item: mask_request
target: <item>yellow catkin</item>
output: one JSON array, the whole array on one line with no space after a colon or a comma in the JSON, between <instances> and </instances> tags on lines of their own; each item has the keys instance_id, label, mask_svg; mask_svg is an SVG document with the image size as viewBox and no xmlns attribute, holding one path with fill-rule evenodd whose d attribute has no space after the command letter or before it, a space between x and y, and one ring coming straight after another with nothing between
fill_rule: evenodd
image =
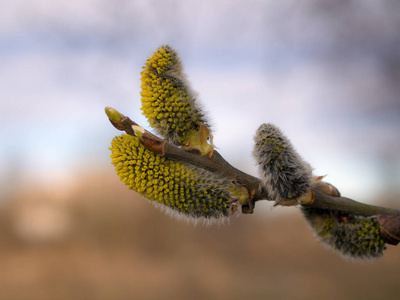
<instances>
[{"instance_id":1,"label":"yellow catkin","mask_svg":"<svg viewBox=\"0 0 400 300\"><path fill-rule=\"evenodd\" d=\"M337 212L320 209L315 209L303 207L302 210L305 217L311 228L314 232L316 236L320 241L336 250L345 256L358 259L372 258L382 256L385 249L385 242L380 233L380 225L375 217L368 217L349 215L344 218Z\"/></svg>"},{"instance_id":2,"label":"yellow catkin","mask_svg":"<svg viewBox=\"0 0 400 300\"><path fill-rule=\"evenodd\" d=\"M157 133L176 145L181 146L185 146L189 143L191 136L199 131L202 124L209 126L204 114L199 106L186 78L182 71L183 67L177 52L171 47L167 45L159 48L148 58L141 73L142 89L141 93L142 105L142 111L149 121L151 127L155 129Z\"/></svg>"},{"instance_id":3,"label":"yellow catkin","mask_svg":"<svg viewBox=\"0 0 400 300\"><path fill-rule=\"evenodd\" d=\"M232 199L230 192L232 189L232 184L226 180L202 169L187 166L177 162L163 158L146 149L140 142L138 138L130 135L123 134L114 138L111 143L111 159L117 173L122 181L131 189L152 201L170 208L176 212L183 214L189 217L210 219L211 218L227 217L230 213L230 207L227 201Z\"/></svg>"}]
</instances>

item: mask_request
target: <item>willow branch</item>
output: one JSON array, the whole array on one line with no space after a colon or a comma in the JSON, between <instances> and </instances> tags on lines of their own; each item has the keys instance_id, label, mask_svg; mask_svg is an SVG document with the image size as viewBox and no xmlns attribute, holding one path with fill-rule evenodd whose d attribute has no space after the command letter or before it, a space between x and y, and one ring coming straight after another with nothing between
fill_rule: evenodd
<instances>
[{"instance_id":1,"label":"willow branch","mask_svg":"<svg viewBox=\"0 0 400 300\"><path fill-rule=\"evenodd\" d=\"M165 158L196 166L230 179L246 187L250 195L250 202L248 206L243 206L242 211L245 213L252 213L255 202L262 200L267 200L272 201L268 194L267 190L263 188L262 183L260 179L243 172L230 165L217 151L214 151L211 157L187 151L168 142L158 137L143 128L143 132L140 137L140 141L145 148ZM305 206L312 208L328 209L345 213L366 216L381 215L400 215L400 210L396 209L365 204L337 195L328 195L326 191L329 184L321 182L312 189L313 201ZM119 117L115 118L109 117L110 121L116 129L123 131L132 136L137 136L133 126L140 126L129 118L119 113Z\"/></svg>"},{"instance_id":2,"label":"willow branch","mask_svg":"<svg viewBox=\"0 0 400 300\"><path fill-rule=\"evenodd\" d=\"M342 197L335 197L327 195L314 188L315 196L314 202L310 205L305 205L309 207L325 209L343 212L343 213L359 215L364 216L370 216L382 214L389 215L400 215L400 210L378 206L364 204L348 198Z\"/></svg>"}]
</instances>

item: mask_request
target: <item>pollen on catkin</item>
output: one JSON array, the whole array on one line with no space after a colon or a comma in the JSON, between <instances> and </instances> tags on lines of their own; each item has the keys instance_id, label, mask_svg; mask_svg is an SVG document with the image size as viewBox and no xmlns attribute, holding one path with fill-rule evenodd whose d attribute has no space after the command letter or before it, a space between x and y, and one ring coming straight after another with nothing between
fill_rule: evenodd
<instances>
[{"instance_id":1,"label":"pollen on catkin","mask_svg":"<svg viewBox=\"0 0 400 300\"><path fill-rule=\"evenodd\" d=\"M326 245L342 254L343 256L356 259L364 259L380 257L383 255L383 251L386 249L385 244L380 232L380 225L375 217L367 217L351 215L344 216L339 213L328 210L302 207L303 214L315 235L317 239Z\"/></svg>"},{"instance_id":2,"label":"pollen on catkin","mask_svg":"<svg viewBox=\"0 0 400 300\"><path fill-rule=\"evenodd\" d=\"M195 94L191 89L189 84L183 71L183 67L178 53L169 45L164 45L155 51L147 60L141 74L141 79L142 83L141 87L142 111L149 121L151 127L155 129L157 133L170 142L178 146L187 146L199 132L202 125L210 131L209 124L204 113L197 102ZM206 152L201 154L206 154L213 149L208 147ZM211 131L208 136L212 138Z\"/></svg>"},{"instance_id":3,"label":"pollen on catkin","mask_svg":"<svg viewBox=\"0 0 400 300\"><path fill-rule=\"evenodd\" d=\"M275 200L277 204L290 200L294 200L298 198L309 190L311 186L312 174L312 170L309 164L303 160L300 156L294 149L290 142L277 127L271 124L262 124L258 129L254 138L255 144L253 154L257 161L262 181L263 187L267 190L271 200Z\"/></svg>"},{"instance_id":4,"label":"pollen on catkin","mask_svg":"<svg viewBox=\"0 0 400 300\"><path fill-rule=\"evenodd\" d=\"M142 145L137 137L123 134L112 139L110 150L112 162L119 177L128 187L151 201L155 204L174 216L181 217L189 221L195 222L199 220L206 223L229 217L232 212L231 206L237 201L237 189L233 183L208 171L163 158L148 150Z\"/></svg>"}]
</instances>

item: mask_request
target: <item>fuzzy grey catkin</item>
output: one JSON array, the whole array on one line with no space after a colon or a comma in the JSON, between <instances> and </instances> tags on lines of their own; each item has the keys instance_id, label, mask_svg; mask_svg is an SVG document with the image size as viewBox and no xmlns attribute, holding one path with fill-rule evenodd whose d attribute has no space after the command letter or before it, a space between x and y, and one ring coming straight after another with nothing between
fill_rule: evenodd
<instances>
[{"instance_id":1,"label":"fuzzy grey catkin","mask_svg":"<svg viewBox=\"0 0 400 300\"><path fill-rule=\"evenodd\" d=\"M294 149L289 140L277 127L272 124L262 124L258 129L254 138L255 144L253 154L257 162L262 178L262 183L264 187L268 192L271 200L275 200L278 204L288 200L294 200L307 192L311 188L312 170L309 164L303 160L300 156Z\"/></svg>"},{"instance_id":2,"label":"fuzzy grey catkin","mask_svg":"<svg viewBox=\"0 0 400 300\"><path fill-rule=\"evenodd\" d=\"M385 244L380 232L380 225L375 217L367 217L351 215L341 215L340 213L328 210L302 207L303 214L308 223L315 235L317 239L326 245L342 254L343 256L356 259L364 259L380 257L383 255L383 251L386 249Z\"/></svg>"}]
</instances>

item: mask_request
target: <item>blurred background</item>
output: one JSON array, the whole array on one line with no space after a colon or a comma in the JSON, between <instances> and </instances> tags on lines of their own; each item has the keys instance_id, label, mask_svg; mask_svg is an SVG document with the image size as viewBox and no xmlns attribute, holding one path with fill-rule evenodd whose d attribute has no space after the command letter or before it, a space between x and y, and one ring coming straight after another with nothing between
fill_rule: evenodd
<instances>
[{"instance_id":1,"label":"blurred background","mask_svg":"<svg viewBox=\"0 0 400 300\"><path fill-rule=\"evenodd\" d=\"M258 175L251 153L254 133L260 124L270 122L280 127L291 140L298 151L313 166L316 175L327 175L326 180L338 187L343 195L363 202L400 208L400 2L395 0L323 1L273 1L205 0L201 1L155 0L89 0L85 1L5 0L0 11L0 89L2 117L0 123L0 299L262 299L269 297L276 299L332 299L340 297L366 299L396 299L400 293L400 257L398 248L389 246L384 258L373 262L354 262L343 259L317 242L296 208L272 208L270 203L258 203L255 214L233 218L229 225L206 228L187 224L168 218L119 182L110 162L108 147L112 138L119 133L109 123L104 113L104 106L112 106L150 130L140 110L140 73L146 59L161 44L170 44L180 52L187 74L213 124L215 141L221 154L236 167L253 175Z\"/></svg>"}]
</instances>

